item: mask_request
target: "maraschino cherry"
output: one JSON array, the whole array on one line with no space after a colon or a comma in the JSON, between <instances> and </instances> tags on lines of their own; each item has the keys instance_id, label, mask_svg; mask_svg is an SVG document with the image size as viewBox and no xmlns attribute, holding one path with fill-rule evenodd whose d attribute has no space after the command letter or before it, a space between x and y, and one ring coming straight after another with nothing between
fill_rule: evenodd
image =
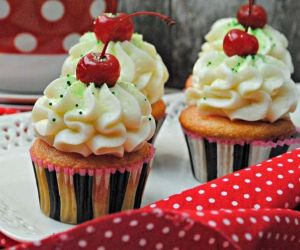
<instances>
[{"instance_id":1,"label":"maraschino cherry","mask_svg":"<svg viewBox=\"0 0 300 250\"><path fill-rule=\"evenodd\" d=\"M249 27L254 28L262 28L266 25L267 21L267 14L264 8L260 5L256 5L254 0L249 0L249 4L245 5L242 5L239 9L237 13L237 18L239 23L243 25L247 28Z\"/></svg>"},{"instance_id":2,"label":"maraschino cherry","mask_svg":"<svg viewBox=\"0 0 300 250\"><path fill-rule=\"evenodd\" d=\"M131 14L119 13L118 15L110 17L106 15L101 15L96 19L94 29L97 39L105 43L110 39L113 41L130 41L134 31L134 25L132 19L132 17L143 15L147 15L160 17L163 20L169 25L175 24L175 21L170 18L170 17L163 15L159 13L142 11ZM110 38L110 35L112 30L116 30ZM124 20L121 22L119 21Z\"/></svg>"},{"instance_id":3,"label":"maraschino cherry","mask_svg":"<svg viewBox=\"0 0 300 250\"><path fill-rule=\"evenodd\" d=\"M242 56L253 55L257 54L259 48L259 44L258 41L256 37L244 31L237 29L231 29L226 35L223 42L223 48L226 55L230 57L235 55Z\"/></svg>"},{"instance_id":4,"label":"maraschino cherry","mask_svg":"<svg viewBox=\"0 0 300 250\"><path fill-rule=\"evenodd\" d=\"M104 25L106 28L106 30L102 29L100 33L103 39L104 45L103 49L101 53L90 53L81 58L77 65L76 72L77 79L87 84L92 83L96 86L100 86L105 83L110 87L113 87L116 83L120 75L120 65L118 59L114 56L112 54L106 53L107 48L110 41L115 41L115 39L119 39L124 36L128 37L129 31L132 31L127 26L129 20L132 24L132 17L142 15L147 15L158 16L163 20L169 25L175 24L175 21L169 17L158 13L150 12L138 12L131 14L125 14L117 16L117 18L108 18L109 22L108 26ZM100 17L96 20L102 20ZM117 34L123 31L123 34Z\"/></svg>"}]
</instances>

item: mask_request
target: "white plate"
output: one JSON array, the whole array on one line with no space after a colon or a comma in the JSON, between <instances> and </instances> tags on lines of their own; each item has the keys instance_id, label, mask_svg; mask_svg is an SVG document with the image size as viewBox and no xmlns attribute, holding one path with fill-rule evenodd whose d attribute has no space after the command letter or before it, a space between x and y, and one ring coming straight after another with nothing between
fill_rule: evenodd
<instances>
[{"instance_id":1,"label":"white plate","mask_svg":"<svg viewBox=\"0 0 300 250\"><path fill-rule=\"evenodd\" d=\"M26 94L22 94L8 93L1 91L0 92L0 103L21 104L34 104L36 100L40 97L40 95Z\"/></svg>"},{"instance_id":2,"label":"white plate","mask_svg":"<svg viewBox=\"0 0 300 250\"><path fill-rule=\"evenodd\" d=\"M30 145L33 138L33 134L30 125L30 113L15 115L8 116L0 119L0 225L0 231L14 239L21 241L32 241L39 240L52 234L60 232L72 227L72 226L57 222L43 215L39 208L38 196L34 176L28 151ZM157 150L152 170L149 177L146 187L142 205L146 205L167 197L173 194L195 186L200 184L192 177L187 150L183 135L178 122L178 114L184 105L184 98L182 93L167 95L165 98L168 108L168 116L157 138L155 146ZM292 115L292 119L296 121L296 125L300 127L300 106L295 114Z\"/></svg>"}]
</instances>

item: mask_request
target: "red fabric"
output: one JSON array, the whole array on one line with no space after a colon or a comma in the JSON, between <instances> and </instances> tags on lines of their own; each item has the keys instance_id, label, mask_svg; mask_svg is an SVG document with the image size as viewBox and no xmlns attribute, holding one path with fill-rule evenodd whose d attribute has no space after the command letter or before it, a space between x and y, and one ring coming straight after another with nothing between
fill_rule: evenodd
<instances>
[{"instance_id":1,"label":"red fabric","mask_svg":"<svg viewBox=\"0 0 300 250\"><path fill-rule=\"evenodd\" d=\"M298 211L291 210L300 205L300 148L296 150L257 165L199 186L138 210L125 212L103 217L80 225L67 232L50 237L41 241L17 246L17 249L34 249L42 247L46 249L135 249L233 249L300 249L300 215Z\"/></svg>"},{"instance_id":2,"label":"red fabric","mask_svg":"<svg viewBox=\"0 0 300 250\"><path fill-rule=\"evenodd\" d=\"M5 5L0 6L7 6L7 16L0 16L0 52L9 53L20 53L43 54L58 54L67 53L66 48L64 45L64 40L68 35L75 34L82 34L88 30L92 30L93 20L94 18L91 13L92 4L96 1L92 0L62 0L58 1L62 4L63 13L61 17L54 21L51 21L43 16L42 8L45 3L52 1L46 0L28 0L24 1L16 0L5 0ZM20 34L24 34L24 33L28 34L36 40L36 45L28 52L20 51L16 45L16 37ZM114 7L116 1L103 0L103 4L108 10Z\"/></svg>"}]
</instances>

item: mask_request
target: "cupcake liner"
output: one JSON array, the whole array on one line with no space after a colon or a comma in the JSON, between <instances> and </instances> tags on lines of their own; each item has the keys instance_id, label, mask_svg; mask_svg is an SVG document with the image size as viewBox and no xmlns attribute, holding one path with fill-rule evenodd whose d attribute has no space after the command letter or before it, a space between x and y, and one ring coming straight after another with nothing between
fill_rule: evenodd
<instances>
[{"instance_id":1,"label":"cupcake liner","mask_svg":"<svg viewBox=\"0 0 300 250\"><path fill-rule=\"evenodd\" d=\"M153 151L150 158L145 161L138 162L133 165L127 166L123 168L109 167L104 167L100 169L77 169L54 166L48 162L37 159L31 153L33 167L36 179L38 191L40 206L44 214L58 221L73 224L77 224L106 214L113 213L123 210L131 209L140 207L143 194L150 167L150 163L154 153Z\"/></svg>"},{"instance_id":2,"label":"cupcake liner","mask_svg":"<svg viewBox=\"0 0 300 250\"><path fill-rule=\"evenodd\" d=\"M156 128L155 132L153 136L148 142L152 144L156 143L155 142L155 140L164 122L166 118L166 116L164 116L164 117L158 120L155 120L156 124Z\"/></svg>"},{"instance_id":3,"label":"cupcake liner","mask_svg":"<svg viewBox=\"0 0 300 250\"><path fill-rule=\"evenodd\" d=\"M192 170L194 177L201 182L206 182L249 166L254 165L266 160L282 154L288 151L290 151L300 146L300 135L299 131L289 138L281 140L271 141L254 141L250 142L239 140L240 141L220 140L213 138L204 138L186 131L184 131L189 153Z\"/></svg>"}]
</instances>

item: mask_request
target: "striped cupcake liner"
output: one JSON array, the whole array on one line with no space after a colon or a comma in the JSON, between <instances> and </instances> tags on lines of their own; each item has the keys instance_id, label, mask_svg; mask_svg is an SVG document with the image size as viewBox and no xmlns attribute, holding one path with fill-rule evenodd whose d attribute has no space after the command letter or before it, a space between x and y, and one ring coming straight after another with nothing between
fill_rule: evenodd
<instances>
[{"instance_id":1,"label":"striped cupcake liner","mask_svg":"<svg viewBox=\"0 0 300 250\"><path fill-rule=\"evenodd\" d=\"M155 132L153 136L148 142L152 144L152 145L154 144L158 134L166 118L166 116L164 116L164 117L158 120L155 120L156 124L156 128Z\"/></svg>"},{"instance_id":2,"label":"striped cupcake liner","mask_svg":"<svg viewBox=\"0 0 300 250\"><path fill-rule=\"evenodd\" d=\"M41 209L45 215L61 222L72 224L78 224L103 215L140 207L146 182L149 173L152 156L147 161L138 163L124 168L83 169L62 168L50 164L32 157L32 162L37 184L40 205Z\"/></svg>"},{"instance_id":3,"label":"striped cupcake liner","mask_svg":"<svg viewBox=\"0 0 300 250\"><path fill-rule=\"evenodd\" d=\"M184 131L189 153L191 166L194 177L199 181L203 183L242 169L259 163L292 150L300 146L300 134L299 132L287 139L274 141L255 141L251 142L235 141L227 141L208 138L203 138L186 131Z\"/></svg>"}]
</instances>

